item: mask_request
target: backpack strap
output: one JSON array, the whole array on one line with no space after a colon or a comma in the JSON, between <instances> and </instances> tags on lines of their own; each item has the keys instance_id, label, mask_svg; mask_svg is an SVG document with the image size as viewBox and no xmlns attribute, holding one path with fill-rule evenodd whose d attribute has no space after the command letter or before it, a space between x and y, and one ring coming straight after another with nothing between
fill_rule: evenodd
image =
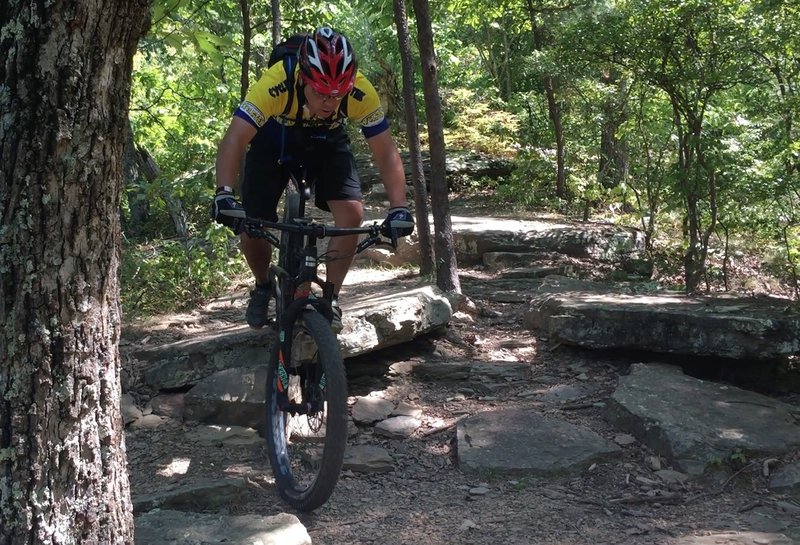
<instances>
[{"instance_id":1,"label":"backpack strap","mask_svg":"<svg viewBox=\"0 0 800 545\"><path fill-rule=\"evenodd\" d=\"M296 57L292 55L287 55L283 60L283 64L286 75L285 85L286 85L288 92L287 102L282 115L285 117L288 113L291 107L293 100L295 91L294 72Z\"/></svg>"},{"instance_id":2,"label":"backpack strap","mask_svg":"<svg viewBox=\"0 0 800 545\"><path fill-rule=\"evenodd\" d=\"M298 88L297 82L295 81L294 74L297 61L297 57L293 55L289 55L284 58L283 62L286 75L285 85L287 86L288 93L287 102L283 112L284 119L288 114L290 109L296 92L298 105L295 126L299 128L302 126L303 116L303 108L305 101L304 95Z\"/></svg>"}]
</instances>

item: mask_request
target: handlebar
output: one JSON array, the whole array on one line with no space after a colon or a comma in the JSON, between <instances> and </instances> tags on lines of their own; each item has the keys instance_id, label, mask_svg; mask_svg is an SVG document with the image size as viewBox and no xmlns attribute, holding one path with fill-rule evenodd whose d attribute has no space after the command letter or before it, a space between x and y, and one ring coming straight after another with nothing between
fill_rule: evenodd
<instances>
[{"instance_id":1,"label":"handlebar","mask_svg":"<svg viewBox=\"0 0 800 545\"><path fill-rule=\"evenodd\" d=\"M309 236L316 239L334 237L367 234L366 238L360 241L356 249L356 254L373 245L384 244L391 246L395 250L397 246L397 239L392 237L383 238L382 227L377 221L369 225L358 227L336 227L305 218L296 218L294 223L273 222L245 216L236 232L245 232L249 237L265 239L276 246L280 246L280 239L268 230L272 229Z\"/></svg>"}]
</instances>

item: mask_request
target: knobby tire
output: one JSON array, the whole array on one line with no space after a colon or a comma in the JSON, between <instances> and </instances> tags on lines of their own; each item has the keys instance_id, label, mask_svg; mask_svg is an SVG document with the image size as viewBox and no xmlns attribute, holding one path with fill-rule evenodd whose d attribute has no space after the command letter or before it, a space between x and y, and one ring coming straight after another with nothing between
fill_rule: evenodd
<instances>
[{"instance_id":1,"label":"knobby tire","mask_svg":"<svg viewBox=\"0 0 800 545\"><path fill-rule=\"evenodd\" d=\"M281 251L279 255L279 265L288 272L290 277L296 275L299 270L300 264L300 252L303 246L303 235L286 231L282 231L280 237L281 248L287 251ZM301 204L302 206L301 196L297 191L287 187L285 195L285 206L283 214L282 223L294 225L296 218L302 217Z\"/></svg>"},{"instance_id":2,"label":"knobby tire","mask_svg":"<svg viewBox=\"0 0 800 545\"><path fill-rule=\"evenodd\" d=\"M305 335L314 343L316 352L310 363L292 366L294 354L285 359L291 376L305 375L308 381L319 381L324 371L324 413L310 416L293 416L279 409L278 382L280 378L279 364L280 344L280 334L276 335L270 353L266 390L266 431L269 459L280 495L289 505L302 512L314 510L324 504L332 494L340 474L346 446L348 412L346 375L338 343L328 321L318 311L308 309L301 312L290 335L295 339ZM308 426L311 419L323 423L324 439L314 436L311 440L293 439L298 418ZM309 450L316 452L320 460L309 462ZM302 388L303 402L307 401L307 388ZM292 353L298 345L307 343L293 343ZM305 354L304 361L309 359Z\"/></svg>"}]
</instances>

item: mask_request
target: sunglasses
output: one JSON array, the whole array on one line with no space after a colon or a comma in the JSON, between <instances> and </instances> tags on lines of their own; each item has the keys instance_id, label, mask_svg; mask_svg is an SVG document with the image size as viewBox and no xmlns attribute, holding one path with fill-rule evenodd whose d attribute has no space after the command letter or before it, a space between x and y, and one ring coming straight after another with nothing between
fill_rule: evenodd
<instances>
[{"instance_id":1,"label":"sunglasses","mask_svg":"<svg viewBox=\"0 0 800 545\"><path fill-rule=\"evenodd\" d=\"M339 96L329 95L322 94L313 89L314 88L309 87L314 97L323 103L332 102L337 102L341 101L344 97L344 95Z\"/></svg>"}]
</instances>

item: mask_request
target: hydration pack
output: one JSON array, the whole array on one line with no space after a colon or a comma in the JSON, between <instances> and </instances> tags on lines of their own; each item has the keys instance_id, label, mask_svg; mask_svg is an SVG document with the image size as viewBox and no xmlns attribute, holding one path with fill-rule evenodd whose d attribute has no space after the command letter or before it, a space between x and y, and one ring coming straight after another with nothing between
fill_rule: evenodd
<instances>
[{"instance_id":1,"label":"hydration pack","mask_svg":"<svg viewBox=\"0 0 800 545\"><path fill-rule=\"evenodd\" d=\"M286 75L286 85L288 92L288 97L283 116L287 115L293 101L295 90L294 72L299 58L300 48L309 35L306 33L299 33L291 36L275 45L270 54L268 62L268 68L279 62L283 62L284 68ZM302 106L299 109L299 118L302 114Z\"/></svg>"}]
</instances>

